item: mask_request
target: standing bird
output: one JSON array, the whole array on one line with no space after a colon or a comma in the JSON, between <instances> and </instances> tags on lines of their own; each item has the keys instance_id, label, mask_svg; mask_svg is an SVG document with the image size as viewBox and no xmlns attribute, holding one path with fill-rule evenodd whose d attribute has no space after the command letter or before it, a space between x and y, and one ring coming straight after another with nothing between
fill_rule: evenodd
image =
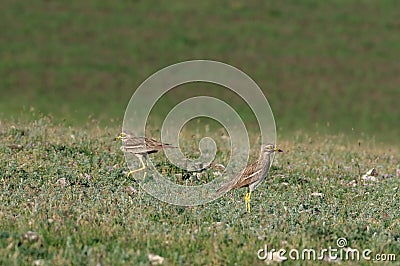
<instances>
[{"instance_id":1,"label":"standing bird","mask_svg":"<svg viewBox=\"0 0 400 266\"><path fill-rule=\"evenodd\" d=\"M138 169L133 170L128 173L128 176L138 171L144 170L148 166L147 157L148 154L155 153L164 148L177 148L169 144L159 142L151 138L143 137L138 137L125 133L121 133L115 138L118 140L122 140L123 144L121 147L122 151L133 154L141 161L142 167ZM145 166L143 160L147 161Z\"/></svg>"},{"instance_id":2,"label":"standing bird","mask_svg":"<svg viewBox=\"0 0 400 266\"><path fill-rule=\"evenodd\" d=\"M268 144L262 147L261 155L258 160L246 166L244 170L233 179L225 184L216 191L219 193L224 193L230 191L231 189L235 189L244 187L248 187L248 192L246 193L245 200L248 212L250 213L250 200L252 191L267 177L270 166L270 156L275 152L283 152L281 149L277 148L272 144Z\"/></svg>"}]
</instances>

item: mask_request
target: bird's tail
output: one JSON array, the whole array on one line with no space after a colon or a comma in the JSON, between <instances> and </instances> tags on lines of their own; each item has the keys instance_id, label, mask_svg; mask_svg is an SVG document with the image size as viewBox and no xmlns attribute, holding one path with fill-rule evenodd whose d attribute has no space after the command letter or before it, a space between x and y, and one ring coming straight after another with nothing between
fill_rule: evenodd
<instances>
[{"instance_id":1,"label":"bird's tail","mask_svg":"<svg viewBox=\"0 0 400 266\"><path fill-rule=\"evenodd\" d=\"M178 147L171 145L172 144L163 143L162 146L164 148L178 148Z\"/></svg>"},{"instance_id":2,"label":"bird's tail","mask_svg":"<svg viewBox=\"0 0 400 266\"><path fill-rule=\"evenodd\" d=\"M228 183L224 183L216 192L220 194L225 193L232 189L232 182L226 182Z\"/></svg>"}]
</instances>

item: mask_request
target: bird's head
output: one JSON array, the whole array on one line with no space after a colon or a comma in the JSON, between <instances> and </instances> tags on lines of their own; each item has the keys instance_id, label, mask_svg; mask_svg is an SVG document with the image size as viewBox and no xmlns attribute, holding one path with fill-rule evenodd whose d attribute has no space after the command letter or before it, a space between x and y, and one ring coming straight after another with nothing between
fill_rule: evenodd
<instances>
[{"instance_id":1,"label":"bird's head","mask_svg":"<svg viewBox=\"0 0 400 266\"><path fill-rule=\"evenodd\" d=\"M129 136L129 135L123 132L122 132L114 139L118 140L122 140L122 141L126 140Z\"/></svg>"},{"instance_id":2,"label":"bird's head","mask_svg":"<svg viewBox=\"0 0 400 266\"><path fill-rule=\"evenodd\" d=\"M263 147L263 152L269 153L278 152L282 152L284 151L278 148L274 146L276 145L270 144L268 144Z\"/></svg>"}]
</instances>

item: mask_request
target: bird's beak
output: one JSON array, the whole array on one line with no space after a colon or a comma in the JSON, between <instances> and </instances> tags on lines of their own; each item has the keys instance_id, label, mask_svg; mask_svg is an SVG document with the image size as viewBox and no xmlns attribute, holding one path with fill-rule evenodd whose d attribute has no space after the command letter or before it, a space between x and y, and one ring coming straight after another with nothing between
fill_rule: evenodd
<instances>
[{"instance_id":1,"label":"bird's beak","mask_svg":"<svg viewBox=\"0 0 400 266\"><path fill-rule=\"evenodd\" d=\"M274 147L274 151L277 152L282 152L284 151L276 147L275 149Z\"/></svg>"},{"instance_id":2,"label":"bird's beak","mask_svg":"<svg viewBox=\"0 0 400 266\"><path fill-rule=\"evenodd\" d=\"M115 139L116 140L122 140L122 138L126 135L124 133L120 133Z\"/></svg>"}]
</instances>

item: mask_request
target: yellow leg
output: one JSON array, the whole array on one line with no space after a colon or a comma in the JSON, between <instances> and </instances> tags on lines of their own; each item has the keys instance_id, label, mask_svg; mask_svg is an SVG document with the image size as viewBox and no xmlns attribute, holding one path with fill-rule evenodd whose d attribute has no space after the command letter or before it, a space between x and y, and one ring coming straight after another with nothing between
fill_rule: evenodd
<instances>
[{"instance_id":1,"label":"yellow leg","mask_svg":"<svg viewBox=\"0 0 400 266\"><path fill-rule=\"evenodd\" d=\"M129 172L128 172L127 176L129 176L134 173L140 171L144 170L145 168L146 170L146 167L141 157L138 157L142 165L142 167L138 169L133 170Z\"/></svg>"},{"instance_id":2,"label":"yellow leg","mask_svg":"<svg viewBox=\"0 0 400 266\"><path fill-rule=\"evenodd\" d=\"M251 191L249 191L246 193L245 200L248 213L252 212L251 211L250 207Z\"/></svg>"}]
</instances>

